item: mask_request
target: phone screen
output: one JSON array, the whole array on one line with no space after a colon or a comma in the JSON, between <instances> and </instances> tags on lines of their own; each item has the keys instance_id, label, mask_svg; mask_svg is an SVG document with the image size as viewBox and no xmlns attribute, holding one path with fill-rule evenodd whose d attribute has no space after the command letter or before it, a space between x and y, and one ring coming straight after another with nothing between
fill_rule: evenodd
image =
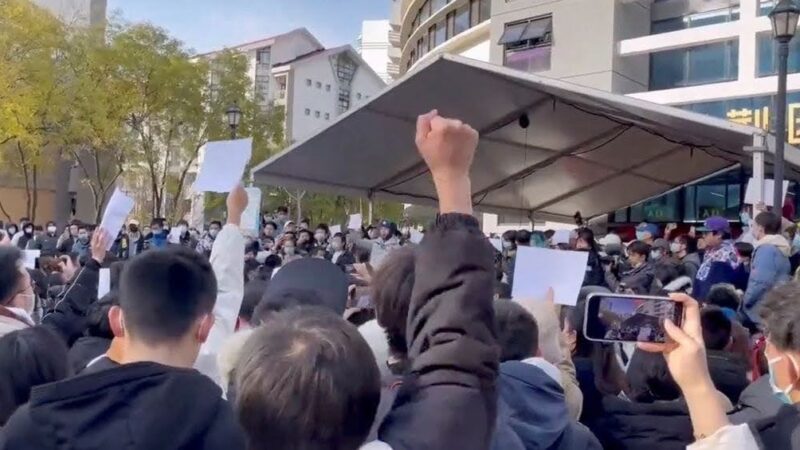
<instances>
[{"instance_id":1,"label":"phone screen","mask_svg":"<svg viewBox=\"0 0 800 450\"><path fill-rule=\"evenodd\" d=\"M664 319L671 319L676 325L681 326L683 315L683 305L675 302L667 297L657 297L620 295L616 294L594 294L587 299L584 332L587 339L597 341L644 342L662 343L666 342L666 334L664 328Z\"/></svg>"}]
</instances>

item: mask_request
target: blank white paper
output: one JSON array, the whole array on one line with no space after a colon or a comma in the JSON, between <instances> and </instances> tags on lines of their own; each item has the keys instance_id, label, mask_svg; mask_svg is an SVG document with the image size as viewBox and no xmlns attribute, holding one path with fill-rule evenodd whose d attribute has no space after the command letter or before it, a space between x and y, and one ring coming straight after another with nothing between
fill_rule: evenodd
<instances>
[{"instance_id":1,"label":"blank white paper","mask_svg":"<svg viewBox=\"0 0 800 450\"><path fill-rule=\"evenodd\" d=\"M252 138L209 142L205 145L202 163L196 180L193 186L194 192L211 192L226 193L231 191L235 186L241 182L245 167L250 160L252 152Z\"/></svg>"},{"instance_id":2,"label":"blank white paper","mask_svg":"<svg viewBox=\"0 0 800 450\"><path fill-rule=\"evenodd\" d=\"M577 302L579 294L585 276L589 252L565 251L531 247L518 247L516 257L512 294L512 298L517 299L529 298L539 300L545 300L548 288L553 287L556 303L574 306Z\"/></svg>"},{"instance_id":3,"label":"blank white paper","mask_svg":"<svg viewBox=\"0 0 800 450\"><path fill-rule=\"evenodd\" d=\"M114 239L124 224L126 219L134 207L134 200L118 188L116 188L109 201L104 212L100 227L105 230L108 237L108 242L106 248L106 252L113 246Z\"/></svg>"}]
</instances>

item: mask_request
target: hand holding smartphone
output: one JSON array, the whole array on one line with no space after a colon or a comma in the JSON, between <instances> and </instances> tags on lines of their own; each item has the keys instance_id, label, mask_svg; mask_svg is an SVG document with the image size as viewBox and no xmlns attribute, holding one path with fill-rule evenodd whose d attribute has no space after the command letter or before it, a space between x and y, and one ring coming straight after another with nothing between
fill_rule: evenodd
<instances>
[{"instance_id":1,"label":"hand holding smartphone","mask_svg":"<svg viewBox=\"0 0 800 450\"><path fill-rule=\"evenodd\" d=\"M667 334L664 328L664 321L669 318L676 326L681 327L683 320L683 304L675 301L668 297L660 297L603 293L597 293L589 296L586 303L586 311L584 325L584 334L588 340L603 342L634 342L665 343Z\"/></svg>"}]
</instances>

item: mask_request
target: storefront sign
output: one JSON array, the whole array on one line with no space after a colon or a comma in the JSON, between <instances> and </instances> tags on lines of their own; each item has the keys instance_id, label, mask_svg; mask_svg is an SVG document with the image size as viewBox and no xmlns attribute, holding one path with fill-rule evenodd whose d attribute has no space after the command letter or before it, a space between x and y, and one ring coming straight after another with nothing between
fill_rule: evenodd
<instances>
[{"instance_id":1,"label":"storefront sign","mask_svg":"<svg viewBox=\"0 0 800 450\"><path fill-rule=\"evenodd\" d=\"M728 120L741 124L753 126L767 130L769 130L771 115L769 106L765 106L755 109L744 108L727 110L726 116ZM793 145L800 145L800 103L793 103L788 105L787 114L788 142Z\"/></svg>"}]
</instances>

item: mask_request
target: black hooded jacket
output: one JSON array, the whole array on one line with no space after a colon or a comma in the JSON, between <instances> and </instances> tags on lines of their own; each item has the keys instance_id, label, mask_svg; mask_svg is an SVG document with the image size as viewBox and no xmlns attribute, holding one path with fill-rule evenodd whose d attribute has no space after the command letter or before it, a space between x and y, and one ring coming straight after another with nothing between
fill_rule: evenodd
<instances>
[{"instance_id":1,"label":"black hooded jacket","mask_svg":"<svg viewBox=\"0 0 800 450\"><path fill-rule=\"evenodd\" d=\"M230 406L222 397L221 390L212 381L195 370L174 368L144 361L90 373L63 381L37 387L32 392L30 402L15 412L0 433L0 450L40 449L45 450L68 448L87 449L169 450L174 449L245 449L244 438Z\"/></svg>"},{"instance_id":2,"label":"black hooded jacket","mask_svg":"<svg viewBox=\"0 0 800 450\"><path fill-rule=\"evenodd\" d=\"M603 399L603 416L597 422L598 426L594 430L606 450L683 450L694 441L693 430L686 403L682 400L668 401L658 401L650 403L633 402L615 397L608 396Z\"/></svg>"}]
</instances>

